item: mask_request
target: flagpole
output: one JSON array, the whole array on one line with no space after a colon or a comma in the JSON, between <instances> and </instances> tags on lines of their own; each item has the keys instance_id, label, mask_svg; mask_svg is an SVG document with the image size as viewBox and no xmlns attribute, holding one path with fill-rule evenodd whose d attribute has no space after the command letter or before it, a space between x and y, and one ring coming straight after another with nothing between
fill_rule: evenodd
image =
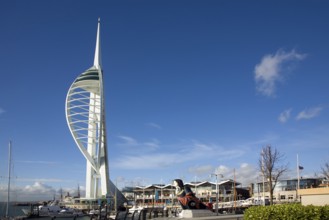
<instances>
[{"instance_id":1,"label":"flagpole","mask_svg":"<svg viewBox=\"0 0 329 220\"><path fill-rule=\"evenodd\" d=\"M265 207L265 173L264 158L264 149L262 149L262 154L261 152L262 156L262 172L263 176L262 179L263 177L262 182L263 186L262 187L262 197L263 195L262 202Z\"/></svg>"},{"instance_id":2,"label":"flagpole","mask_svg":"<svg viewBox=\"0 0 329 220\"><path fill-rule=\"evenodd\" d=\"M11 173L11 149L12 145L11 141L9 141L9 145L8 156L9 160L8 158L8 183L7 200L6 213L5 217L8 217L9 219L9 210L10 194L10 189Z\"/></svg>"},{"instance_id":3,"label":"flagpole","mask_svg":"<svg viewBox=\"0 0 329 220\"><path fill-rule=\"evenodd\" d=\"M300 181L299 166L299 162L298 153L297 155L297 188L296 186L297 190L296 196L297 198L296 199L298 200L298 192L300 188Z\"/></svg>"}]
</instances>

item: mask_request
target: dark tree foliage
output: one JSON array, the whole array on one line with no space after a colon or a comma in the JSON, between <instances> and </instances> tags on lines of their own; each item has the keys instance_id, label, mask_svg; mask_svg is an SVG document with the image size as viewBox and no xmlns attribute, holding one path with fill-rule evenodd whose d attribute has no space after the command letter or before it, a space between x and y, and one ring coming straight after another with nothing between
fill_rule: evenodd
<instances>
[{"instance_id":1,"label":"dark tree foliage","mask_svg":"<svg viewBox=\"0 0 329 220\"><path fill-rule=\"evenodd\" d=\"M285 158L284 159L284 155L280 153L277 149L274 148L270 145L265 146L267 147L263 147L260 155L259 162L259 168L261 172L264 176L265 180L268 184L270 196L270 203L273 204L273 192L278 180L283 174L285 172L288 170L288 165L287 163L283 163Z\"/></svg>"}]
</instances>

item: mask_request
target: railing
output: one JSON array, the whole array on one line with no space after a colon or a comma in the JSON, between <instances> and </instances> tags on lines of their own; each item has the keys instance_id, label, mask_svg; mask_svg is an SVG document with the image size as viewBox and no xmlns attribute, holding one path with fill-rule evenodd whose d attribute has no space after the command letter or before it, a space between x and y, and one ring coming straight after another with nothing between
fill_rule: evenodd
<instances>
[{"instance_id":1,"label":"railing","mask_svg":"<svg viewBox=\"0 0 329 220\"><path fill-rule=\"evenodd\" d=\"M144 220L154 218L156 218L160 216L163 217L168 217L169 215L169 211L168 209L158 208L146 208L140 211L135 210L134 212L125 211L121 211L116 214L115 219L116 220Z\"/></svg>"}]
</instances>

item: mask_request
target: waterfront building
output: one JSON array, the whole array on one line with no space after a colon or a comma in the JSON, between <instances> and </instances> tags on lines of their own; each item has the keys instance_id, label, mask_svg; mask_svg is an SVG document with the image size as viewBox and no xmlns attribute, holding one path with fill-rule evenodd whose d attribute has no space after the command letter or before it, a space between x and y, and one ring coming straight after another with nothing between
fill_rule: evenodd
<instances>
[{"instance_id":1,"label":"waterfront building","mask_svg":"<svg viewBox=\"0 0 329 220\"><path fill-rule=\"evenodd\" d=\"M75 79L68 91L66 99L66 107L65 105L67 123L71 133L77 146L86 160L86 200L96 200L100 198L107 198L116 196L118 205L124 200L123 196L116 188L114 184L110 181L109 172L107 142L106 118L103 79L103 73L101 59L100 32L100 20L98 20L96 43L93 66L82 73Z\"/></svg>"},{"instance_id":2,"label":"waterfront building","mask_svg":"<svg viewBox=\"0 0 329 220\"><path fill-rule=\"evenodd\" d=\"M313 188L299 189L298 192L299 197L300 195L300 200L302 205L315 205L320 206L329 205L329 185L328 180L324 180L317 188Z\"/></svg>"},{"instance_id":3,"label":"waterfront building","mask_svg":"<svg viewBox=\"0 0 329 220\"><path fill-rule=\"evenodd\" d=\"M300 201L300 195L299 195L297 190L298 180L297 178L293 179L288 179L278 180L273 192L273 202L276 203L291 202ZM254 198L261 198L264 196L265 198L269 198L270 193L269 192L269 182L264 182L264 187L263 186L263 182L257 182L259 183L252 184L252 194ZM301 178L299 181L299 188L301 189L316 188L321 184L321 178ZM264 192L263 193L263 188L264 188Z\"/></svg>"},{"instance_id":4,"label":"waterfront building","mask_svg":"<svg viewBox=\"0 0 329 220\"><path fill-rule=\"evenodd\" d=\"M122 190L123 193L128 200L133 201L138 205L146 206L161 205L178 205L175 193L175 187L171 184L163 185L165 184L151 184L153 185L130 187L128 187ZM241 185L241 184L230 179L229 180L225 180L218 183L219 195L219 202L230 202L230 201L246 199L250 197L249 190L241 187L235 187ZM198 198L203 202L206 203L210 202L215 203L216 201L216 183L205 181L203 182L195 182L185 183L185 185L188 185L196 196Z\"/></svg>"}]
</instances>

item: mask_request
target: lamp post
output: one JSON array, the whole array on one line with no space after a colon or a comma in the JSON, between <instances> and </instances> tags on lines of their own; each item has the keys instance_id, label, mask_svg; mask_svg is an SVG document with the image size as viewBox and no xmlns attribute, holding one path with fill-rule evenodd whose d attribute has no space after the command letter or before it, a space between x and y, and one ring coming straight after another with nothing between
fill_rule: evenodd
<instances>
[{"instance_id":1,"label":"lamp post","mask_svg":"<svg viewBox=\"0 0 329 220\"><path fill-rule=\"evenodd\" d=\"M263 186L262 191L262 195L263 197L261 201L262 201L262 205L265 206L265 169L264 158L264 154L265 154L263 150L262 150L261 154L262 158L261 157L262 161L261 160L262 164L262 171L263 181L262 179L263 184L262 182L263 185L262 188Z\"/></svg>"},{"instance_id":2,"label":"lamp post","mask_svg":"<svg viewBox=\"0 0 329 220\"><path fill-rule=\"evenodd\" d=\"M143 207L145 207L145 186L143 184Z\"/></svg>"},{"instance_id":3,"label":"lamp post","mask_svg":"<svg viewBox=\"0 0 329 220\"><path fill-rule=\"evenodd\" d=\"M197 176L195 176L195 196L197 196Z\"/></svg>"},{"instance_id":4,"label":"lamp post","mask_svg":"<svg viewBox=\"0 0 329 220\"><path fill-rule=\"evenodd\" d=\"M118 178L116 178L115 194L115 210L116 214L118 210L117 207L118 209L117 204L118 204L117 201L117 197L118 183Z\"/></svg>"},{"instance_id":5,"label":"lamp post","mask_svg":"<svg viewBox=\"0 0 329 220\"><path fill-rule=\"evenodd\" d=\"M216 177L216 204L215 211L217 216L218 214L218 209L219 203L218 205L219 200L219 196L218 183L218 177L224 178L223 177L223 175L222 174L214 173L216 174L211 174L211 177L214 176Z\"/></svg>"},{"instance_id":6,"label":"lamp post","mask_svg":"<svg viewBox=\"0 0 329 220\"><path fill-rule=\"evenodd\" d=\"M142 184L141 189L142 187L142 207L146 206L145 205L145 193L146 185L145 187L146 181L146 179L141 179L141 182L138 184Z\"/></svg>"}]
</instances>

